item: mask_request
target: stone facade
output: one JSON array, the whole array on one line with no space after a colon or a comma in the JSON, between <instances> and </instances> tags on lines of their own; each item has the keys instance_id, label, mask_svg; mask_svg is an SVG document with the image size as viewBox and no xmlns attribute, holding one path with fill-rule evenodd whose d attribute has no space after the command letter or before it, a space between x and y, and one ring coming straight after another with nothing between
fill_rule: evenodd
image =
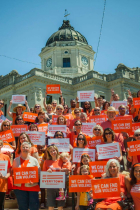
<instances>
[{"instance_id":1,"label":"stone facade","mask_svg":"<svg viewBox=\"0 0 140 210\"><path fill-rule=\"evenodd\" d=\"M71 27L69 22L63 20L63 24L59 30L59 31L53 34L48 40L46 46L42 49L40 55L42 64L41 69L34 68L27 73L28 74L20 75L16 70L12 70L9 74L4 76L0 76L0 99L4 99L5 105L3 109L7 117L6 111L10 101L13 94L23 94L27 96L29 107L33 107L37 103L43 105L43 99L45 95L46 87L47 84L60 84L66 104L70 105L70 99L75 98L78 90L94 90L97 96L104 96L109 102L111 95L110 89L114 89L115 92L119 94L121 100L127 97L127 91L129 88L133 95L136 96L136 92L140 89L140 68L129 68L123 64L119 64L115 70L116 72L113 74L101 74L93 70L94 52L91 46L89 46L86 39L80 33L75 31L73 27ZM59 95L52 95L52 100L55 99L59 102ZM69 67L64 67L65 58L68 58L68 63ZM68 36L70 32L71 36ZM54 40L57 38L57 41Z\"/></svg>"}]
</instances>

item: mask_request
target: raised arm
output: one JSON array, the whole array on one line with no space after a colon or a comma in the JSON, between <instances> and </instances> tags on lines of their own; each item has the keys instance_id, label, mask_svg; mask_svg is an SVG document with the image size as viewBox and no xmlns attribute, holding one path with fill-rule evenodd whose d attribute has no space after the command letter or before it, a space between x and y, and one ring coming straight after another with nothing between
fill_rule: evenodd
<instances>
[{"instance_id":1,"label":"raised arm","mask_svg":"<svg viewBox=\"0 0 140 210\"><path fill-rule=\"evenodd\" d=\"M27 112L30 112L30 107L29 109L28 103L29 102L25 101L25 105L26 105Z\"/></svg>"},{"instance_id":2,"label":"raised arm","mask_svg":"<svg viewBox=\"0 0 140 210\"><path fill-rule=\"evenodd\" d=\"M12 101L11 99L9 106L7 110L7 114L12 118L13 117L12 112L10 112L11 107L12 103Z\"/></svg>"},{"instance_id":3,"label":"raised arm","mask_svg":"<svg viewBox=\"0 0 140 210\"><path fill-rule=\"evenodd\" d=\"M110 104L112 103L114 94L115 93L113 89L111 89L111 93Z\"/></svg>"},{"instance_id":4,"label":"raised arm","mask_svg":"<svg viewBox=\"0 0 140 210\"><path fill-rule=\"evenodd\" d=\"M76 97L76 108L79 108L79 99L80 98Z\"/></svg>"},{"instance_id":5,"label":"raised arm","mask_svg":"<svg viewBox=\"0 0 140 210\"><path fill-rule=\"evenodd\" d=\"M64 99L62 95L62 91L60 89L60 95L61 101L61 105L64 106Z\"/></svg>"},{"instance_id":6,"label":"raised arm","mask_svg":"<svg viewBox=\"0 0 140 210\"><path fill-rule=\"evenodd\" d=\"M43 102L44 108L47 110L46 98L47 96L47 92L46 90L45 96Z\"/></svg>"}]
</instances>

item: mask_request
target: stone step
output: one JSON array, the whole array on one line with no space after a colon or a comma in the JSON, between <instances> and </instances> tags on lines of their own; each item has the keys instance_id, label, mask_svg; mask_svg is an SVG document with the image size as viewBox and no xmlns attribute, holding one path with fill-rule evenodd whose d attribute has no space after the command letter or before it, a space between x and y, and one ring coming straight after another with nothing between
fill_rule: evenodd
<instances>
[{"instance_id":1,"label":"stone step","mask_svg":"<svg viewBox=\"0 0 140 210\"><path fill-rule=\"evenodd\" d=\"M17 209L18 209L17 199L14 200L10 199L11 200L5 200L5 203L4 208L7 209L14 209L12 210ZM65 210L68 210L72 208L72 197L70 197L66 199L66 204L67 208L66 206ZM76 202L76 197L75 199L75 204ZM46 202L47 204L47 200L46 198Z\"/></svg>"}]
</instances>

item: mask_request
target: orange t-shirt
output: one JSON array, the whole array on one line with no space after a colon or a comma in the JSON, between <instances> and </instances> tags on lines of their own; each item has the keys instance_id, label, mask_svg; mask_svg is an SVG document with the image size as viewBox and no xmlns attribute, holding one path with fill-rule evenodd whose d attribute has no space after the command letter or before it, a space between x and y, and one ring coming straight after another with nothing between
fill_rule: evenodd
<instances>
[{"instance_id":1,"label":"orange t-shirt","mask_svg":"<svg viewBox=\"0 0 140 210\"><path fill-rule=\"evenodd\" d=\"M64 163L63 161L63 164L62 169L65 168L69 170L70 172L72 167L71 162L68 162Z\"/></svg>"},{"instance_id":2,"label":"orange t-shirt","mask_svg":"<svg viewBox=\"0 0 140 210\"><path fill-rule=\"evenodd\" d=\"M25 184L21 184L21 187L15 186L14 184L14 189L17 189L25 191L35 191L39 192L40 190L40 189L39 185L38 185L31 187L25 187ZM27 167L27 165L29 161L30 160L23 160L21 157L20 159L21 165L21 169L23 167Z\"/></svg>"},{"instance_id":3,"label":"orange t-shirt","mask_svg":"<svg viewBox=\"0 0 140 210\"><path fill-rule=\"evenodd\" d=\"M3 112L1 109L0 111L0 116L5 114Z\"/></svg>"},{"instance_id":4,"label":"orange t-shirt","mask_svg":"<svg viewBox=\"0 0 140 210\"><path fill-rule=\"evenodd\" d=\"M0 179L0 192L6 192L8 188L7 183L8 185L8 180L6 179ZM11 169L11 165L10 161L9 156L1 153L0 156L0 161L8 161L8 165L7 170L7 172L10 167Z\"/></svg>"},{"instance_id":5,"label":"orange t-shirt","mask_svg":"<svg viewBox=\"0 0 140 210\"><path fill-rule=\"evenodd\" d=\"M58 159L54 161L52 160L45 160L43 166L43 171L48 171L46 170L51 169L53 172L60 171L63 165L63 161L60 159Z\"/></svg>"}]
</instances>

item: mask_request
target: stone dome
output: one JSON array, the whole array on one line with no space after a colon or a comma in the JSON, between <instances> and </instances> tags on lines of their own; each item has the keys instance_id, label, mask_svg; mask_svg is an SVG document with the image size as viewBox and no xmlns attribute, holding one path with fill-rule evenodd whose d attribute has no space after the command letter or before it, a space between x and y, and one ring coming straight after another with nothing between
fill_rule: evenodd
<instances>
[{"instance_id":1,"label":"stone dome","mask_svg":"<svg viewBox=\"0 0 140 210\"><path fill-rule=\"evenodd\" d=\"M75 31L73 27L70 24L69 20L63 20L63 24L62 25L58 30L58 31L52 34L49 38L46 43L46 47L47 46L52 43L56 41L78 41L82 42L86 44L88 44L87 40L86 39L82 34L77 31Z\"/></svg>"}]
</instances>

